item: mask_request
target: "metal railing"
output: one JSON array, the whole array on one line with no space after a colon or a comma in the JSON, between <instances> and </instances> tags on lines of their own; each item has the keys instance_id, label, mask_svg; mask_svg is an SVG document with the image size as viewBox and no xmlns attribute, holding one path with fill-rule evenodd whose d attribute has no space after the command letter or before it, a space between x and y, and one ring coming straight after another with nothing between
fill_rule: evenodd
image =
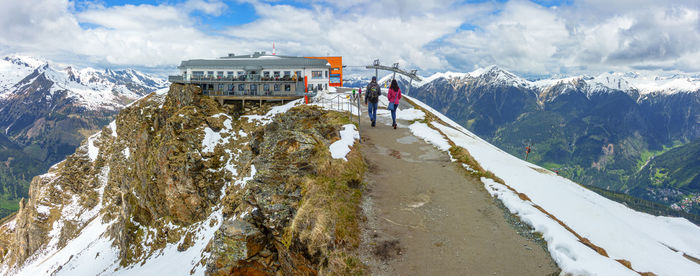
<instances>
[{"instance_id":1,"label":"metal railing","mask_svg":"<svg viewBox=\"0 0 700 276\"><path fill-rule=\"evenodd\" d=\"M196 82L250 82L273 83L288 83L292 84L300 82L304 82L302 78L296 79L292 77L285 76L277 77L267 77L259 75L245 75L236 77L230 76L190 76L189 80L185 80L184 76L177 75L175 76L169 76L168 79L171 82L185 82L189 83Z\"/></svg>"},{"instance_id":2,"label":"metal railing","mask_svg":"<svg viewBox=\"0 0 700 276\"><path fill-rule=\"evenodd\" d=\"M281 97L304 96L304 93L298 93L295 91L288 92L280 91L263 91L247 90L243 91L235 90L237 91L219 90L203 90L203 95L210 96L262 96ZM313 96L310 93L309 96Z\"/></svg>"},{"instance_id":3,"label":"metal railing","mask_svg":"<svg viewBox=\"0 0 700 276\"><path fill-rule=\"evenodd\" d=\"M342 93L330 98L324 98L314 97L311 99L313 104L318 104L336 111L343 112L347 112L349 121L352 121L352 116L357 116L358 130L360 134L360 144L362 140L361 138L362 136L360 126L360 120L362 113L360 106L360 98L359 93L354 95L347 93ZM353 108L357 110L357 114L353 114Z\"/></svg>"}]
</instances>

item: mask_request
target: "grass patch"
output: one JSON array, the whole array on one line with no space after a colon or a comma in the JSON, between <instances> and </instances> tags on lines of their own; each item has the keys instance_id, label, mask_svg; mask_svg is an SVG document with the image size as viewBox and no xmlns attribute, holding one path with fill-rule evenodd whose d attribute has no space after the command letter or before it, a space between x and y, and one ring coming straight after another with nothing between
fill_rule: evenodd
<instances>
[{"instance_id":1,"label":"grass patch","mask_svg":"<svg viewBox=\"0 0 700 276\"><path fill-rule=\"evenodd\" d=\"M296 215L285 232L283 238L283 244L289 248L298 241L306 247L308 254L320 264L320 270L330 274L363 274L365 267L351 252L357 248L361 241L361 231L360 227L361 213L360 206L364 185L363 178L367 166L358 148L354 147L346 157L347 161L339 159L332 159L326 145L318 142L311 162L318 165L316 174L306 176L301 179L302 197Z\"/></svg>"},{"instance_id":2,"label":"grass patch","mask_svg":"<svg viewBox=\"0 0 700 276\"><path fill-rule=\"evenodd\" d=\"M460 162L469 166L473 170L467 170L470 174L478 178L484 177L489 178L493 180L498 183L505 184L503 180L497 176L492 172L484 169L480 165L470 154L467 150L459 146L453 145L449 150L449 151L453 158L457 159Z\"/></svg>"}]
</instances>

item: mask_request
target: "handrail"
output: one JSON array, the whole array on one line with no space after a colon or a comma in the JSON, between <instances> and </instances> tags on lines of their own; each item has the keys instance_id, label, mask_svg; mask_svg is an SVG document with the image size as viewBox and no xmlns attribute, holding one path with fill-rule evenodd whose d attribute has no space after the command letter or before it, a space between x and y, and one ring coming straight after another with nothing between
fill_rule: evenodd
<instances>
[{"instance_id":1,"label":"handrail","mask_svg":"<svg viewBox=\"0 0 700 276\"><path fill-rule=\"evenodd\" d=\"M341 112L348 112L348 118L352 121L351 116L357 116L358 129L357 129L360 133L360 137L362 137L360 125L360 118L362 113L360 109L360 95L353 96L349 93L342 93L330 98L323 98L315 97L311 98L313 103L319 104L323 106L330 106L330 110L331 109ZM358 114L356 115L353 112L353 108L357 109ZM347 101L344 99L348 99ZM357 106L354 105L357 104ZM360 141L361 144L361 138Z\"/></svg>"}]
</instances>

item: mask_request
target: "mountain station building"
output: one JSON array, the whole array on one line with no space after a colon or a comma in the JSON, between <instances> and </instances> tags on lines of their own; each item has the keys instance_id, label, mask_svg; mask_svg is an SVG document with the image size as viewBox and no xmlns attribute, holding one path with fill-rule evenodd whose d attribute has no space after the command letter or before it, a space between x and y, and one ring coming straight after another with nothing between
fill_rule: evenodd
<instances>
[{"instance_id":1,"label":"mountain station building","mask_svg":"<svg viewBox=\"0 0 700 276\"><path fill-rule=\"evenodd\" d=\"M222 103L226 100L289 100L296 99L307 95L312 96L321 91L327 91L329 86L340 86L342 82L342 71L338 74L337 69L342 67L342 57L332 57L334 66L327 59L320 57L309 58L288 56L268 55L264 52L256 52L251 55L241 55L229 54L228 56L215 59L195 59L182 61L178 68L181 72L180 76L169 76L169 81L173 83L195 84L201 87L204 95L214 96ZM335 82L331 84L331 74Z\"/></svg>"}]
</instances>

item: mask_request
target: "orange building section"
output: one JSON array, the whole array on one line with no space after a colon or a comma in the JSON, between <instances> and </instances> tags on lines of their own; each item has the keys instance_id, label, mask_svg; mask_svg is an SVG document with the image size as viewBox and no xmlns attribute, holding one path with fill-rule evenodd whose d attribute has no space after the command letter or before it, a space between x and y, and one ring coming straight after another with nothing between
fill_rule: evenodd
<instances>
[{"instance_id":1,"label":"orange building section","mask_svg":"<svg viewBox=\"0 0 700 276\"><path fill-rule=\"evenodd\" d=\"M343 71L342 56L336 56L334 57L307 57L305 58L320 59L324 59L328 61L331 65L330 76L329 86L342 87L343 83Z\"/></svg>"}]
</instances>

